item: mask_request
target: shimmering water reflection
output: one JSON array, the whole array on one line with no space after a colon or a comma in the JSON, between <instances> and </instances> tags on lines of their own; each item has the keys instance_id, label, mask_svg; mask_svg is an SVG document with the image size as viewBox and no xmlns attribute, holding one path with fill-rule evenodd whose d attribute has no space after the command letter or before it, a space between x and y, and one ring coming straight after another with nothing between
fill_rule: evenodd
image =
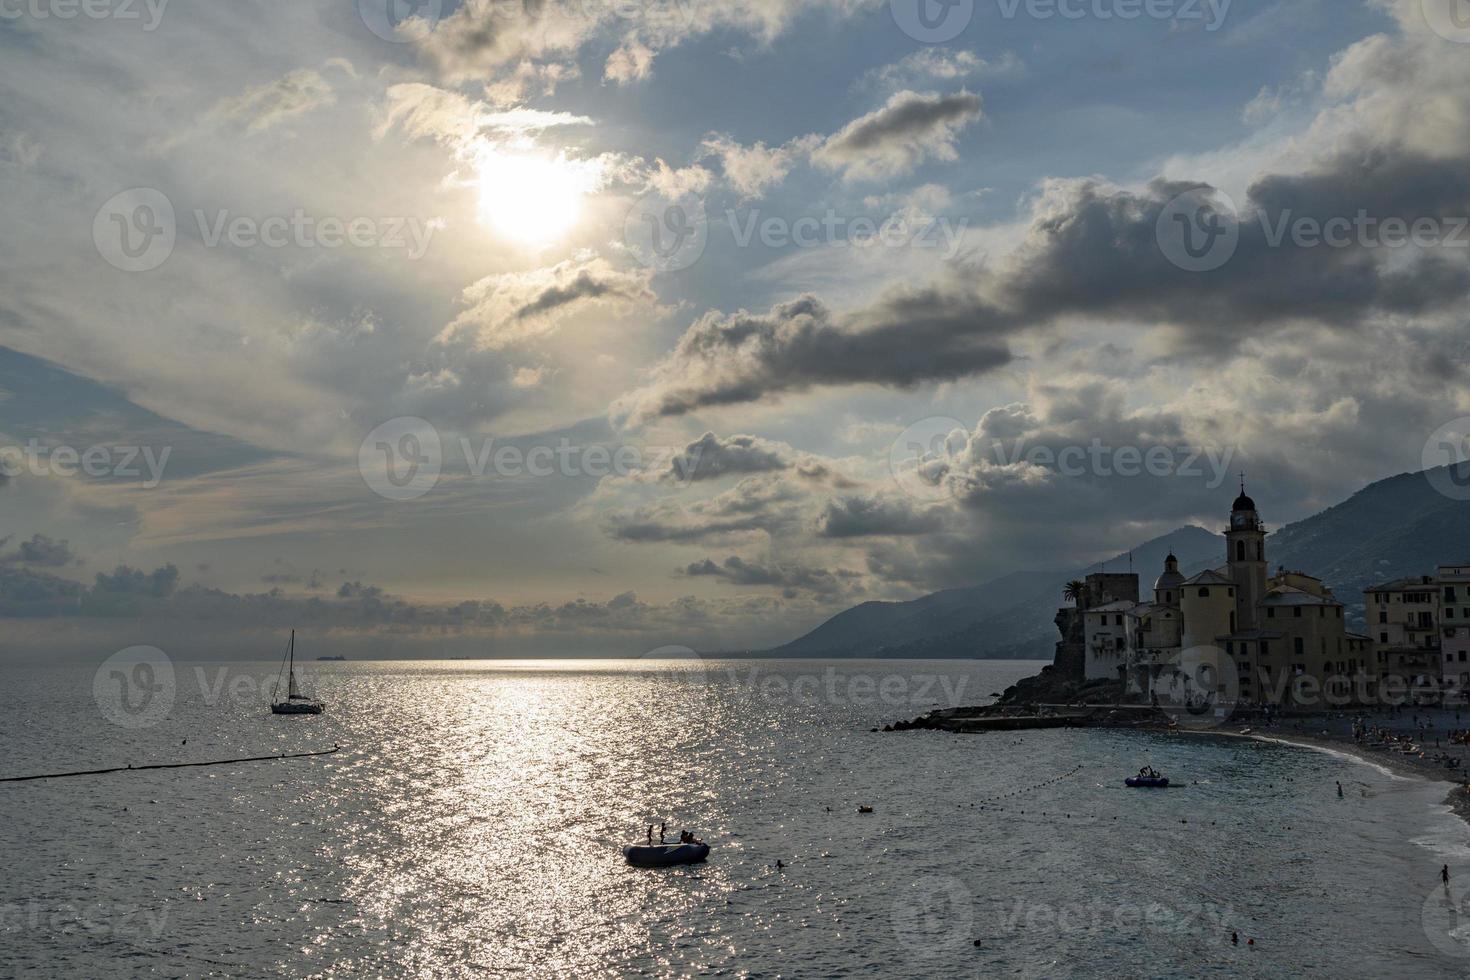
<instances>
[{"instance_id":1,"label":"shimmering water reflection","mask_svg":"<svg viewBox=\"0 0 1470 980\"><path fill-rule=\"evenodd\" d=\"M273 718L252 694L216 696L218 675L269 675L270 664L180 667L172 710L156 727L118 727L97 708L89 669L22 670L0 697L11 773L344 746L343 754L322 759L0 786L0 829L6 853L3 973L39 970L65 975L457 976L486 971L565 976L1204 976L1460 975L1470 963L1428 938L1418 914L1463 829L1433 811L1442 791L1318 753L1242 741L1063 731L971 737L869 730L947 702L978 703L1036 666L1011 663L598 661L311 664L310 685L330 703L323 717ZM643 872L625 867L617 850L662 818L713 843L711 862L695 868ZM1148 761L1185 785L1159 794L1124 791L1120 778Z\"/></svg>"}]
</instances>

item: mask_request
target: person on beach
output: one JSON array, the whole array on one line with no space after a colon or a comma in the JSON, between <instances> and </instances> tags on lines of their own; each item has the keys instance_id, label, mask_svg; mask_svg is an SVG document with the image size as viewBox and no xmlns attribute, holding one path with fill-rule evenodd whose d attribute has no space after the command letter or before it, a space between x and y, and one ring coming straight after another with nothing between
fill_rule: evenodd
<instances>
[{"instance_id":1,"label":"person on beach","mask_svg":"<svg viewBox=\"0 0 1470 980\"><path fill-rule=\"evenodd\" d=\"M1344 798L1344 793L1340 781L1336 781L1337 794L1338 798Z\"/></svg>"},{"instance_id":2,"label":"person on beach","mask_svg":"<svg viewBox=\"0 0 1470 980\"><path fill-rule=\"evenodd\" d=\"M647 830L647 841L651 846L652 840L653 825L649 823Z\"/></svg>"},{"instance_id":3,"label":"person on beach","mask_svg":"<svg viewBox=\"0 0 1470 980\"><path fill-rule=\"evenodd\" d=\"M662 844L666 843L666 823L660 822L659 829L660 843Z\"/></svg>"},{"instance_id":4,"label":"person on beach","mask_svg":"<svg viewBox=\"0 0 1470 980\"><path fill-rule=\"evenodd\" d=\"M1442 883L1447 886L1449 879L1449 873L1447 864L1442 867L1441 876Z\"/></svg>"}]
</instances>

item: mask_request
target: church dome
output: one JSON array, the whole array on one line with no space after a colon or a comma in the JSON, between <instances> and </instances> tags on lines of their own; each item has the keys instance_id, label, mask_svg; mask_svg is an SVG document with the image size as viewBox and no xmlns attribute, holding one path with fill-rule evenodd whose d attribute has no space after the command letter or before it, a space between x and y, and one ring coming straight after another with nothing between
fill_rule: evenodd
<instances>
[{"instance_id":1,"label":"church dome","mask_svg":"<svg viewBox=\"0 0 1470 980\"><path fill-rule=\"evenodd\" d=\"M1176 570L1169 570L1162 573L1156 580L1154 584L1155 592L1181 588L1186 580L1184 576Z\"/></svg>"},{"instance_id":2,"label":"church dome","mask_svg":"<svg viewBox=\"0 0 1470 980\"><path fill-rule=\"evenodd\" d=\"M1237 497L1232 506L1232 512L1249 511L1254 511L1257 509L1254 500L1242 491L1239 497Z\"/></svg>"}]
</instances>

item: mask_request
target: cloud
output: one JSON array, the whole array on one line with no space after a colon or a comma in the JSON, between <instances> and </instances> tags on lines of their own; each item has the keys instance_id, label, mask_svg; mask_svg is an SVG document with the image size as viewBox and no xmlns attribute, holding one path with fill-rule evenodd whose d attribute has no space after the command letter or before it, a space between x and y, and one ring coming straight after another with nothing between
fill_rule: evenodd
<instances>
[{"instance_id":1,"label":"cloud","mask_svg":"<svg viewBox=\"0 0 1470 980\"><path fill-rule=\"evenodd\" d=\"M651 75L655 52L636 37L629 37L607 59L604 70L604 80L622 83L646 79Z\"/></svg>"},{"instance_id":2,"label":"cloud","mask_svg":"<svg viewBox=\"0 0 1470 980\"><path fill-rule=\"evenodd\" d=\"M485 277L465 289L462 297L466 307L441 333L437 342L443 345L465 340L477 349L498 349L551 331L569 317L595 306L619 313L638 307L656 307L656 296L649 286L650 273L645 269L615 270L605 259L593 258L580 260L568 259L554 266L526 272L498 274Z\"/></svg>"},{"instance_id":3,"label":"cloud","mask_svg":"<svg viewBox=\"0 0 1470 980\"><path fill-rule=\"evenodd\" d=\"M1207 184L1159 180L1133 191L1094 180L1044 181L1019 246L995 266L953 266L928 286L896 288L856 311L838 315L810 294L775 306L766 313L707 314L692 324L645 384L613 404L613 417L634 424L714 406L752 402L817 386L868 383L900 388L983 373L1011 363L1011 343L1024 335L1044 333L1069 317L1155 328L1164 353L1175 358L1214 357L1234 351L1254 339L1306 323L1334 331L1355 331L1386 317L1416 317L1452 309L1470 292L1470 268L1456 250L1389 249L1354 237L1343 247L1298 247L1290 240L1272 241L1283 222L1352 220L1358 215L1434 221L1450 235L1470 209L1470 157L1431 158L1392 147L1368 151L1356 146L1297 174L1267 174L1253 184L1239 220L1239 244L1223 266L1203 274L1187 271L1170 261L1160 246L1157 229L1169 203L1184 193L1215 194Z\"/></svg>"},{"instance_id":4,"label":"cloud","mask_svg":"<svg viewBox=\"0 0 1470 980\"><path fill-rule=\"evenodd\" d=\"M701 144L701 151L720 160L726 181L743 197L756 198L763 194L766 189L783 181L795 165L811 153L823 140L817 136L803 137L770 149L761 141L749 146L743 146L727 134L713 133L704 138Z\"/></svg>"},{"instance_id":5,"label":"cloud","mask_svg":"<svg viewBox=\"0 0 1470 980\"><path fill-rule=\"evenodd\" d=\"M211 121L234 121L244 123L247 134L257 134L287 120L336 103L336 95L330 83L316 70L304 68L291 71L279 79L248 89L241 95L218 102L207 114Z\"/></svg>"},{"instance_id":6,"label":"cloud","mask_svg":"<svg viewBox=\"0 0 1470 980\"><path fill-rule=\"evenodd\" d=\"M409 23L402 31L415 39L421 56L451 83L493 78L507 66L527 60L565 59L590 42L615 36L619 44L605 66L605 79L619 83L647 77L658 53L719 29L739 30L767 43L777 37L794 18L815 9L845 14L869 11L879 0L745 0L739 3L656 2L633 4L606 2L574 3L507 3L503 0L466 0L453 13L434 25Z\"/></svg>"},{"instance_id":7,"label":"cloud","mask_svg":"<svg viewBox=\"0 0 1470 980\"><path fill-rule=\"evenodd\" d=\"M895 289L871 307L856 314L837 316L815 297L805 296L775 306L762 315L741 310L727 316L714 311L698 319L680 339L674 351L651 371L649 383L619 400L613 407L614 418L636 425L658 417L681 415L704 407L757 401L780 392L805 390L817 385L872 383L902 387L990 370L1008 363L1012 357L997 329L1010 324L1010 318L963 294L962 286L935 286L920 290Z\"/></svg>"},{"instance_id":8,"label":"cloud","mask_svg":"<svg viewBox=\"0 0 1470 980\"><path fill-rule=\"evenodd\" d=\"M786 453L789 447L753 436L739 434L723 438L707 431L701 438L691 443L673 460L661 477L665 480L694 482L717 479L732 474L751 474L785 470L791 465Z\"/></svg>"},{"instance_id":9,"label":"cloud","mask_svg":"<svg viewBox=\"0 0 1470 980\"><path fill-rule=\"evenodd\" d=\"M21 542L15 552L0 556L0 563L20 564L51 568L60 568L81 562L67 540L56 540L41 534L35 534L30 540ZM1 548L9 539L0 539Z\"/></svg>"},{"instance_id":10,"label":"cloud","mask_svg":"<svg viewBox=\"0 0 1470 980\"><path fill-rule=\"evenodd\" d=\"M853 121L828 139L811 155L815 164L842 172L845 179L852 181L880 180L908 174L926 160L953 161L958 157L954 144L961 130L982 116L981 97L964 90L946 95L906 90L893 94L884 106Z\"/></svg>"},{"instance_id":11,"label":"cloud","mask_svg":"<svg viewBox=\"0 0 1470 980\"><path fill-rule=\"evenodd\" d=\"M983 59L970 50L953 50L941 47L928 47L917 50L897 62L870 70L860 79L860 84L887 87L904 87L931 81L949 82L968 77L1014 74L1022 69L1022 61L1014 54L1008 51L995 60Z\"/></svg>"},{"instance_id":12,"label":"cloud","mask_svg":"<svg viewBox=\"0 0 1470 980\"><path fill-rule=\"evenodd\" d=\"M748 477L712 498L689 505L668 501L628 511L615 511L607 516L606 531L614 539L630 543L691 542L754 532L772 532L799 524L797 505L803 496L793 486L780 478L767 475Z\"/></svg>"},{"instance_id":13,"label":"cloud","mask_svg":"<svg viewBox=\"0 0 1470 980\"><path fill-rule=\"evenodd\" d=\"M844 569L830 570L797 564L762 563L731 555L719 564L708 558L687 565L679 573L689 577L712 577L728 584L742 586L768 586L778 588L789 597L804 591L829 596L845 594L854 590L862 574Z\"/></svg>"},{"instance_id":14,"label":"cloud","mask_svg":"<svg viewBox=\"0 0 1470 980\"><path fill-rule=\"evenodd\" d=\"M538 63L527 60L516 65L514 69L485 85L485 97L491 104L498 106L517 106L531 96L551 96L562 83L579 79L581 75L579 66L571 62Z\"/></svg>"},{"instance_id":15,"label":"cloud","mask_svg":"<svg viewBox=\"0 0 1470 980\"><path fill-rule=\"evenodd\" d=\"M463 94L420 82L405 82L391 85L385 93L385 103L378 113L374 136L381 139L396 129L410 139L428 138L455 149L462 155L469 155L484 136L520 136L537 133L554 127L592 125L593 119L569 113L532 109L524 107L497 108L486 102L471 99Z\"/></svg>"},{"instance_id":16,"label":"cloud","mask_svg":"<svg viewBox=\"0 0 1470 980\"><path fill-rule=\"evenodd\" d=\"M826 538L852 538L876 536L914 536L941 530L944 524L942 513L936 508L920 509L911 500L880 495L856 495L828 501L817 519L817 533Z\"/></svg>"}]
</instances>

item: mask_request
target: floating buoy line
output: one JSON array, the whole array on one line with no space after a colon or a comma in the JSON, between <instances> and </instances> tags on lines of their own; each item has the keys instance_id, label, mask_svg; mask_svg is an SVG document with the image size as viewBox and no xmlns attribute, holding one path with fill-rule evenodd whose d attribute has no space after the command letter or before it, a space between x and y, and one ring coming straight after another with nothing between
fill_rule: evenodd
<instances>
[{"instance_id":1,"label":"floating buoy line","mask_svg":"<svg viewBox=\"0 0 1470 980\"><path fill-rule=\"evenodd\" d=\"M115 773L230 765L256 762L316 757L340 752L340 745L335 745L332 749L320 751L270 755L231 759L193 762L122 766L91 770L11 777L0 777L0 783L6 783L110 774Z\"/></svg>"},{"instance_id":2,"label":"floating buoy line","mask_svg":"<svg viewBox=\"0 0 1470 980\"><path fill-rule=\"evenodd\" d=\"M994 804L1000 801L1027 794L1070 778L1076 775L1083 770L1084 766L1080 764L1060 775L1033 785L1021 787L1006 793L980 798L973 802L982 806Z\"/></svg>"}]
</instances>

